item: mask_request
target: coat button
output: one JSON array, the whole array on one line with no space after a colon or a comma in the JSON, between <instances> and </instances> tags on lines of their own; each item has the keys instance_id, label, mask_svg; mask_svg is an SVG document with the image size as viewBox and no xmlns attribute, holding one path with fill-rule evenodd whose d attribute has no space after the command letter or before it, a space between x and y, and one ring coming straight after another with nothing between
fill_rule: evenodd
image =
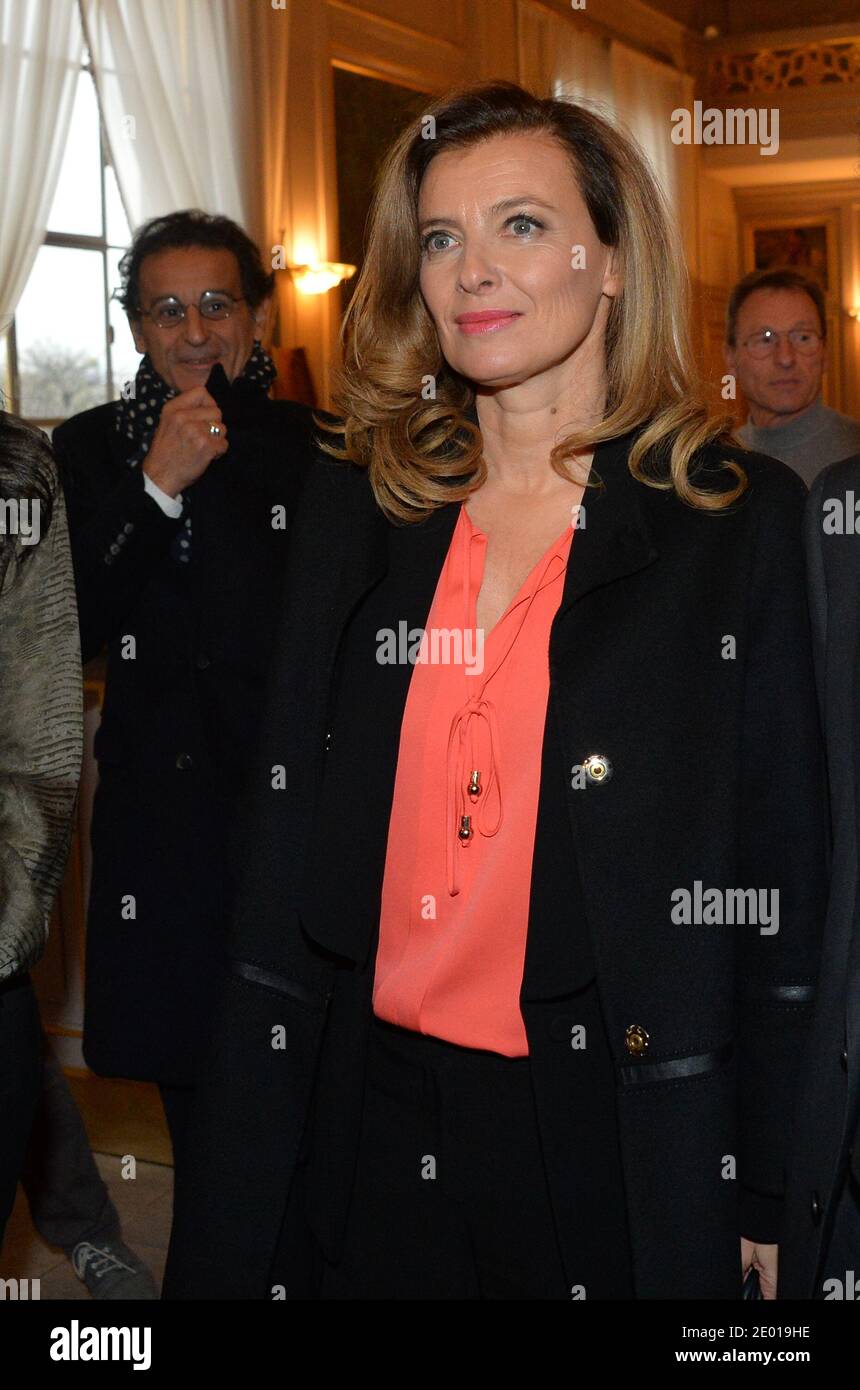
<instances>
[{"instance_id":1,"label":"coat button","mask_svg":"<svg viewBox=\"0 0 860 1390\"><path fill-rule=\"evenodd\" d=\"M639 1056L647 1049L649 1042L649 1036L646 1030L639 1025L629 1025L625 1033L625 1045L630 1055Z\"/></svg>"},{"instance_id":2,"label":"coat button","mask_svg":"<svg viewBox=\"0 0 860 1390\"><path fill-rule=\"evenodd\" d=\"M123 529L125 534L127 535L132 533L134 529L134 523L126 522Z\"/></svg>"},{"instance_id":3,"label":"coat button","mask_svg":"<svg viewBox=\"0 0 860 1390\"><path fill-rule=\"evenodd\" d=\"M190 754L184 752L177 755L175 764L178 770L187 770L193 767L193 760Z\"/></svg>"},{"instance_id":4,"label":"coat button","mask_svg":"<svg viewBox=\"0 0 860 1390\"><path fill-rule=\"evenodd\" d=\"M211 665L211 661L207 654L201 652L197 655L195 663L198 670L205 670Z\"/></svg>"},{"instance_id":5,"label":"coat button","mask_svg":"<svg viewBox=\"0 0 860 1390\"><path fill-rule=\"evenodd\" d=\"M120 553L120 548L118 544L114 543L109 547L111 555L115 556Z\"/></svg>"},{"instance_id":6,"label":"coat button","mask_svg":"<svg viewBox=\"0 0 860 1390\"><path fill-rule=\"evenodd\" d=\"M818 1191L813 1191L811 1199L810 1210L813 1223L817 1225L820 1223L822 1215L822 1209Z\"/></svg>"},{"instance_id":7,"label":"coat button","mask_svg":"<svg viewBox=\"0 0 860 1390\"><path fill-rule=\"evenodd\" d=\"M612 767L610 761L602 754L591 754L583 760L582 766L588 780L591 784L599 784L608 780L612 774Z\"/></svg>"}]
</instances>

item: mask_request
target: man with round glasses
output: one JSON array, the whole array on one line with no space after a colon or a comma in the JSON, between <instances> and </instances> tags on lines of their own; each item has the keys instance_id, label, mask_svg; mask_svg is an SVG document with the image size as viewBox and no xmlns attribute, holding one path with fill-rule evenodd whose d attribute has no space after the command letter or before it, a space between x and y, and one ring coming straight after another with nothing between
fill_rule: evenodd
<instances>
[{"instance_id":1,"label":"man with round glasses","mask_svg":"<svg viewBox=\"0 0 860 1390\"><path fill-rule=\"evenodd\" d=\"M824 405L820 398L826 347L826 317L824 296L818 281L796 270L788 268L750 272L734 287L728 303L724 352L727 369L734 375L748 402L749 418L736 435L749 448L784 461L810 485L822 468L860 451L860 423Z\"/></svg>"},{"instance_id":2,"label":"man with round glasses","mask_svg":"<svg viewBox=\"0 0 860 1390\"><path fill-rule=\"evenodd\" d=\"M84 661L108 648L105 701L95 747L100 770L92 823L93 870L88 913L84 1055L96 1073L158 1082L171 1136L177 1183L181 1183L184 1147L229 899L228 832L236 814L251 753L279 608L293 511L309 462L313 412L305 405L269 399L275 369L260 340L274 280L245 231L227 218L190 209L154 219L140 228L120 265L122 302L142 361L121 399L71 418L53 433L68 507Z\"/></svg>"}]
</instances>

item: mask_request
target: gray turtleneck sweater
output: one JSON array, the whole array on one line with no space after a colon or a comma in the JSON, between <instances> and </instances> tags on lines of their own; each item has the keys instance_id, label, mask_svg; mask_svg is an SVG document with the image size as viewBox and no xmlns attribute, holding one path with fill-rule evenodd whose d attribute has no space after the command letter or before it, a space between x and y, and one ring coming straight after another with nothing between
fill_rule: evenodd
<instances>
[{"instance_id":1,"label":"gray turtleneck sweater","mask_svg":"<svg viewBox=\"0 0 860 1390\"><path fill-rule=\"evenodd\" d=\"M860 452L860 422L827 407L818 399L804 413L788 423L762 427L754 426L749 421L735 433L747 447L783 461L802 477L809 487L824 467Z\"/></svg>"}]
</instances>

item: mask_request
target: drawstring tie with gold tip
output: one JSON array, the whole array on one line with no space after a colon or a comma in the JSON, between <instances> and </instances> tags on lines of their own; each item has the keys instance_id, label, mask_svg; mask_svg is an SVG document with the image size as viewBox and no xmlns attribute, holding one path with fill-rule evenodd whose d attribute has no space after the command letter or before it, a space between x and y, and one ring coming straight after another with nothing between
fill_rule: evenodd
<instances>
[{"instance_id":1,"label":"drawstring tie with gold tip","mask_svg":"<svg viewBox=\"0 0 860 1390\"><path fill-rule=\"evenodd\" d=\"M557 576L548 574L555 560L565 568L564 558L556 550L549 557L527 602L522 604L518 623L509 625L509 637L494 666L485 673L480 693L472 696L455 713L450 726L447 753L447 783L445 835L448 895L455 896L460 892L460 853L471 844L476 832L486 837L494 836L502 825L503 813L498 763L500 740L495 706L485 693L490 682L502 666L512 648L537 593ZM471 559L471 536L466 547L465 577L465 611L464 632L470 629ZM468 683L474 681L475 676L464 676Z\"/></svg>"},{"instance_id":2,"label":"drawstring tie with gold tip","mask_svg":"<svg viewBox=\"0 0 860 1390\"><path fill-rule=\"evenodd\" d=\"M446 816L446 854L448 893L454 897L460 890L459 848L469 843L478 829L483 836L493 836L502 824L501 792L497 770L497 751L499 747L499 734L495 710L491 701L478 695L465 703L452 719L449 735L447 755L448 777ZM479 731L486 734L486 756L477 753ZM476 764L480 761L485 765L486 776ZM451 833L452 815L456 826L456 834Z\"/></svg>"}]
</instances>

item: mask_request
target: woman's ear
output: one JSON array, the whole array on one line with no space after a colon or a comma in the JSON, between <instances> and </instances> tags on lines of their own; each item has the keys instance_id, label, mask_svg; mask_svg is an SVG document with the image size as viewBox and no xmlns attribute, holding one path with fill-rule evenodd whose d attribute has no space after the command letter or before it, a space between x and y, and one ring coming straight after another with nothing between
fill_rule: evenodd
<instances>
[{"instance_id":1,"label":"woman's ear","mask_svg":"<svg viewBox=\"0 0 860 1390\"><path fill-rule=\"evenodd\" d=\"M609 248L602 285L602 292L611 298L618 297L623 287L623 277L620 266L620 259L616 248Z\"/></svg>"}]
</instances>

